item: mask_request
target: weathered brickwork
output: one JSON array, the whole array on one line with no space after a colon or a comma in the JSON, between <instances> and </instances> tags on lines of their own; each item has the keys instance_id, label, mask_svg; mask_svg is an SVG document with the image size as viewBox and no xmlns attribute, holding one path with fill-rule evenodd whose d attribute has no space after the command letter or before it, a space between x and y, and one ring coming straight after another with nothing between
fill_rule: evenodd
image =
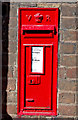
<instances>
[{"instance_id":1,"label":"weathered brickwork","mask_svg":"<svg viewBox=\"0 0 78 120\"><path fill-rule=\"evenodd\" d=\"M59 118L63 117L64 118L71 118L74 120L75 120L76 117L78 117L78 41L77 43L78 37L78 8L77 3L24 3L20 2L22 3L6 3L4 7L8 5L8 7L9 13L5 13L9 15L5 15L4 13L3 25L7 27L4 28L3 34L3 39L2 43L3 47L3 81L5 81L5 83L3 83L3 112L4 114L8 113L11 117L17 117L17 82L18 74L17 76L18 70L18 26L18 8L22 7L26 7L26 8L30 7L47 8L59 8L59 35L58 54L58 77L57 100L57 108L58 114L56 118L58 117ZM24 116L25 118L43 120L51 120L52 117L44 116L46 117L38 116ZM4 21L7 20L7 23ZM5 28L8 28L7 31ZM4 109L8 108L7 109L7 110Z\"/></svg>"},{"instance_id":2,"label":"weathered brickwork","mask_svg":"<svg viewBox=\"0 0 78 120\"><path fill-rule=\"evenodd\" d=\"M77 103L77 96L76 94L78 90L77 85L78 84L77 77L78 77L77 74L77 70L78 72L77 68L78 64L77 63L77 38L78 40L77 33L78 32L77 27L78 27L76 23L77 19L77 8L76 4L67 4L63 3L61 8L62 12L61 19L61 32L62 30L61 34L59 46L60 60L59 64L60 64L59 66L62 70L63 68L65 72L63 72L64 76L59 77L59 82L58 80L59 86L58 84L59 94L59 104L58 111L60 115L67 116L78 116L77 111L78 106ZM61 73L60 72L60 68L59 70L59 74L63 74Z\"/></svg>"}]
</instances>

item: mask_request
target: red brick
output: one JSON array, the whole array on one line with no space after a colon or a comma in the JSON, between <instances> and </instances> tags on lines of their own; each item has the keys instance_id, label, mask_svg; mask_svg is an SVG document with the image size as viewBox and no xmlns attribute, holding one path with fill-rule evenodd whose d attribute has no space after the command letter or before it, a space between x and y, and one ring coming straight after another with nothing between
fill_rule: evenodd
<instances>
[{"instance_id":1,"label":"red brick","mask_svg":"<svg viewBox=\"0 0 78 120\"><path fill-rule=\"evenodd\" d=\"M72 116L76 116L76 106L72 105L59 105L59 109L58 107L59 113L61 115Z\"/></svg>"},{"instance_id":2,"label":"red brick","mask_svg":"<svg viewBox=\"0 0 78 120\"><path fill-rule=\"evenodd\" d=\"M78 55L78 42L76 42L76 52Z\"/></svg>"},{"instance_id":3,"label":"red brick","mask_svg":"<svg viewBox=\"0 0 78 120\"><path fill-rule=\"evenodd\" d=\"M78 104L78 93L76 93L76 104Z\"/></svg>"},{"instance_id":4,"label":"red brick","mask_svg":"<svg viewBox=\"0 0 78 120\"><path fill-rule=\"evenodd\" d=\"M7 113L10 114L16 114L16 105L10 104L8 105L7 106Z\"/></svg>"},{"instance_id":5,"label":"red brick","mask_svg":"<svg viewBox=\"0 0 78 120\"><path fill-rule=\"evenodd\" d=\"M78 68L68 68L67 71L67 77L70 78L76 78L76 69Z\"/></svg>"},{"instance_id":6,"label":"red brick","mask_svg":"<svg viewBox=\"0 0 78 120\"><path fill-rule=\"evenodd\" d=\"M76 9L76 16L78 16L78 2L77 0Z\"/></svg>"},{"instance_id":7,"label":"red brick","mask_svg":"<svg viewBox=\"0 0 78 120\"><path fill-rule=\"evenodd\" d=\"M78 18L77 17L75 22L76 24L76 29L78 29Z\"/></svg>"},{"instance_id":8,"label":"red brick","mask_svg":"<svg viewBox=\"0 0 78 120\"><path fill-rule=\"evenodd\" d=\"M60 53L65 54L74 54L75 52L76 45L75 44L67 43L61 43L60 46Z\"/></svg>"},{"instance_id":9,"label":"red brick","mask_svg":"<svg viewBox=\"0 0 78 120\"><path fill-rule=\"evenodd\" d=\"M62 16L76 16L76 4L68 4L64 3L63 5L62 3Z\"/></svg>"},{"instance_id":10,"label":"red brick","mask_svg":"<svg viewBox=\"0 0 78 120\"><path fill-rule=\"evenodd\" d=\"M13 29L9 29L9 33L8 36L9 40L17 40L17 29L15 28L11 28Z\"/></svg>"},{"instance_id":11,"label":"red brick","mask_svg":"<svg viewBox=\"0 0 78 120\"><path fill-rule=\"evenodd\" d=\"M13 77L13 72L14 70L12 66L11 66L9 67L8 68L8 77Z\"/></svg>"},{"instance_id":12,"label":"red brick","mask_svg":"<svg viewBox=\"0 0 78 120\"><path fill-rule=\"evenodd\" d=\"M15 52L14 54L12 53L13 54L8 54L8 64L11 65L16 65L16 64L17 60L16 62L17 56L17 54Z\"/></svg>"},{"instance_id":13,"label":"red brick","mask_svg":"<svg viewBox=\"0 0 78 120\"><path fill-rule=\"evenodd\" d=\"M17 49L17 41L9 41L9 45L8 50L9 53L16 53Z\"/></svg>"},{"instance_id":14,"label":"red brick","mask_svg":"<svg viewBox=\"0 0 78 120\"><path fill-rule=\"evenodd\" d=\"M62 103L67 103L68 104L75 103L75 94L73 93L60 93L59 96L59 102Z\"/></svg>"},{"instance_id":15,"label":"red brick","mask_svg":"<svg viewBox=\"0 0 78 120\"><path fill-rule=\"evenodd\" d=\"M7 92L7 102L10 103L16 103L16 92Z\"/></svg>"},{"instance_id":16,"label":"red brick","mask_svg":"<svg viewBox=\"0 0 78 120\"><path fill-rule=\"evenodd\" d=\"M66 76L66 68L64 67L60 68L59 69L59 78L64 78L65 80Z\"/></svg>"},{"instance_id":17,"label":"red brick","mask_svg":"<svg viewBox=\"0 0 78 120\"><path fill-rule=\"evenodd\" d=\"M64 91L74 91L78 90L78 86L77 88L78 83L74 80L59 80L59 85L58 86L61 91L63 90Z\"/></svg>"},{"instance_id":18,"label":"red brick","mask_svg":"<svg viewBox=\"0 0 78 120\"><path fill-rule=\"evenodd\" d=\"M63 55L65 56L61 56L61 59L60 64L64 66L76 66L77 64L76 59L77 61L77 56L75 55Z\"/></svg>"},{"instance_id":19,"label":"red brick","mask_svg":"<svg viewBox=\"0 0 78 120\"><path fill-rule=\"evenodd\" d=\"M78 19L74 18L62 18L61 28L64 30L67 29L76 29L77 26L76 21Z\"/></svg>"},{"instance_id":20,"label":"red brick","mask_svg":"<svg viewBox=\"0 0 78 120\"><path fill-rule=\"evenodd\" d=\"M17 76L17 70L16 66L9 66L8 69L8 77L11 78L16 78Z\"/></svg>"},{"instance_id":21,"label":"red brick","mask_svg":"<svg viewBox=\"0 0 78 120\"><path fill-rule=\"evenodd\" d=\"M76 56L76 67L78 67L78 53Z\"/></svg>"},{"instance_id":22,"label":"red brick","mask_svg":"<svg viewBox=\"0 0 78 120\"><path fill-rule=\"evenodd\" d=\"M63 30L62 36L62 40L67 41L76 41L78 38L78 32L76 31L65 30L64 32Z\"/></svg>"},{"instance_id":23,"label":"red brick","mask_svg":"<svg viewBox=\"0 0 78 120\"><path fill-rule=\"evenodd\" d=\"M18 27L17 26L17 18L15 17L10 17L9 23L9 27L12 28Z\"/></svg>"},{"instance_id":24,"label":"red brick","mask_svg":"<svg viewBox=\"0 0 78 120\"><path fill-rule=\"evenodd\" d=\"M12 80L8 79L7 90L12 91L14 91L16 88L16 80L14 79L10 79Z\"/></svg>"},{"instance_id":25,"label":"red brick","mask_svg":"<svg viewBox=\"0 0 78 120\"><path fill-rule=\"evenodd\" d=\"M78 80L76 80L76 90L78 93Z\"/></svg>"},{"instance_id":26,"label":"red brick","mask_svg":"<svg viewBox=\"0 0 78 120\"><path fill-rule=\"evenodd\" d=\"M17 15L17 5L10 5L10 16L12 17L16 17Z\"/></svg>"},{"instance_id":27,"label":"red brick","mask_svg":"<svg viewBox=\"0 0 78 120\"><path fill-rule=\"evenodd\" d=\"M76 105L76 116L78 116L78 110L78 105ZM76 120L78 120L78 117L77 118Z\"/></svg>"}]
</instances>

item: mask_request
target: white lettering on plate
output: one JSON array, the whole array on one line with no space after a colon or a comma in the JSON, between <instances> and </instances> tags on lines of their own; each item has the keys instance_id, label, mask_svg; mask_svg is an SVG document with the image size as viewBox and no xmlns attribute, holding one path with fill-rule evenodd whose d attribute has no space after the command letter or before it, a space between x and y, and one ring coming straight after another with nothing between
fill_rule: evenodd
<instances>
[{"instance_id":1,"label":"white lettering on plate","mask_svg":"<svg viewBox=\"0 0 78 120\"><path fill-rule=\"evenodd\" d=\"M32 68L32 72L39 73L43 73L43 47L32 47L32 60L31 65L32 63L31 68L32 66L31 70Z\"/></svg>"}]
</instances>

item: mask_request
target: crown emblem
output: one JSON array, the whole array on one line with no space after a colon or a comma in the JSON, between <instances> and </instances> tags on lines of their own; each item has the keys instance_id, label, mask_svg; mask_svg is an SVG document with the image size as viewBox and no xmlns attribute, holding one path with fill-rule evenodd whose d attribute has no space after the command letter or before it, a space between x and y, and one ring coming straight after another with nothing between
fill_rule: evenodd
<instances>
[{"instance_id":1,"label":"crown emblem","mask_svg":"<svg viewBox=\"0 0 78 120\"><path fill-rule=\"evenodd\" d=\"M43 19L43 15L42 15L39 13L38 13L34 15L35 19L35 20L37 23L41 23Z\"/></svg>"}]
</instances>

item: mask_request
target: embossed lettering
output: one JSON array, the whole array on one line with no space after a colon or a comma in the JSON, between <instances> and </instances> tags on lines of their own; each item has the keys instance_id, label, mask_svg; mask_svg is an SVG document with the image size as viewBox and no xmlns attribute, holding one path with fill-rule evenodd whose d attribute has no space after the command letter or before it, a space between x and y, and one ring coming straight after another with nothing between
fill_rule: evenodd
<instances>
[{"instance_id":1,"label":"embossed lettering","mask_svg":"<svg viewBox=\"0 0 78 120\"><path fill-rule=\"evenodd\" d=\"M39 14L41 13L36 13L38 14L34 15L35 19L36 22L41 23L43 19L43 15Z\"/></svg>"},{"instance_id":2,"label":"embossed lettering","mask_svg":"<svg viewBox=\"0 0 78 120\"><path fill-rule=\"evenodd\" d=\"M32 17L32 15L27 15L25 16L29 19L27 20L30 21Z\"/></svg>"},{"instance_id":3,"label":"embossed lettering","mask_svg":"<svg viewBox=\"0 0 78 120\"><path fill-rule=\"evenodd\" d=\"M49 15L48 15L46 15L46 21L49 21L50 23L51 19Z\"/></svg>"},{"instance_id":4,"label":"embossed lettering","mask_svg":"<svg viewBox=\"0 0 78 120\"><path fill-rule=\"evenodd\" d=\"M35 20L37 23L41 23L43 19L43 15L42 15L39 13L38 13L34 15L35 19ZM45 18L46 16L46 22L50 22L51 20L50 15L46 15ZM29 22L31 20L32 16L33 15L26 15L26 16Z\"/></svg>"}]
</instances>

